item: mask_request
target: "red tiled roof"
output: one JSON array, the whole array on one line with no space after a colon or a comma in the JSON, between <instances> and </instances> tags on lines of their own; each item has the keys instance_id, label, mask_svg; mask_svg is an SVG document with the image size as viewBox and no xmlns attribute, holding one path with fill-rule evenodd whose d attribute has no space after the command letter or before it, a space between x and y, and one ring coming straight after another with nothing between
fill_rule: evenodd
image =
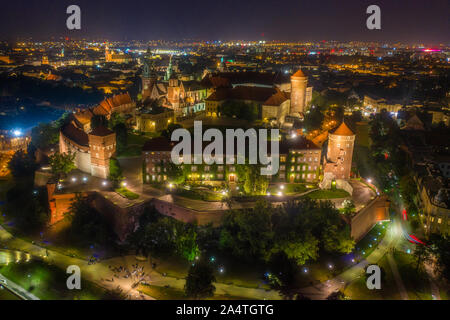
<instances>
[{"instance_id":1,"label":"red tiled roof","mask_svg":"<svg viewBox=\"0 0 450 320\"><path fill-rule=\"evenodd\" d=\"M81 146L89 147L89 143L88 136L84 131L79 129L71 122L70 123L66 125L61 129L61 133L67 138L72 141Z\"/></svg>"},{"instance_id":2,"label":"red tiled roof","mask_svg":"<svg viewBox=\"0 0 450 320\"><path fill-rule=\"evenodd\" d=\"M304 73L303 73L301 69L300 69L291 76L293 77L306 77Z\"/></svg>"},{"instance_id":3,"label":"red tiled roof","mask_svg":"<svg viewBox=\"0 0 450 320\"><path fill-rule=\"evenodd\" d=\"M114 132L103 126L98 126L100 127L97 127L89 133L89 135L100 136L105 136L113 134Z\"/></svg>"},{"instance_id":4,"label":"red tiled roof","mask_svg":"<svg viewBox=\"0 0 450 320\"><path fill-rule=\"evenodd\" d=\"M264 87L237 86L231 89L222 88L224 89L218 89L205 100L213 101L232 100L245 100L261 102L265 102L278 91L277 89Z\"/></svg>"},{"instance_id":5,"label":"red tiled roof","mask_svg":"<svg viewBox=\"0 0 450 320\"><path fill-rule=\"evenodd\" d=\"M283 92L278 90L277 91L277 92L264 102L264 105L273 106L278 106L282 104L284 102L290 98Z\"/></svg>"},{"instance_id":6,"label":"red tiled roof","mask_svg":"<svg viewBox=\"0 0 450 320\"><path fill-rule=\"evenodd\" d=\"M334 131L330 131L331 134L343 136L353 136L355 135L348 127L345 123L346 122L342 122L340 126L336 129Z\"/></svg>"}]
</instances>

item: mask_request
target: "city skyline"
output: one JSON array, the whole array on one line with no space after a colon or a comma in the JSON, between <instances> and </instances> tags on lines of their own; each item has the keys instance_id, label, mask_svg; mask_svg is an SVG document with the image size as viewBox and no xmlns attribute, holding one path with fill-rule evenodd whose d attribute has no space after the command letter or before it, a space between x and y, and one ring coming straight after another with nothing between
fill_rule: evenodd
<instances>
[{"instance_id":1,"label":"city skyline","mask_svg":"<svg viewBox=\"0 0 450 320\"><path fill-rule=\"evenodd\" d=\"M378 1L374 3L370 1L349 1L338 3L334 1L310 2L285 0L275 4L271 1L249 1L242 3L235 1L212 3L201 0L188 3L173 1L169 3L156 3L134 0L130 2L112 5L102 0L94 2L80 1L73 3L69 1L11 1L3 5L0 23L0 39L13 40L26 38L49 39L53 37L86 38L106 38L112 40L149 40L153 39L174 40L184 39L219 40L225 41L234 39L249 40L280 40L299 41L324 40L349 41L424 42L428 44L444 43L448 41L445 31L449 26L447 15L449 5L447 1L438 0L426 3L422 1ZM72 3L80 6L82 15L81 30L73 31L67 29L65 23L67 18L66 9ZM368 30L366 26L366 8L372 4L378 5L381 10L381 30Z\"/></svg>"}]
</instances>

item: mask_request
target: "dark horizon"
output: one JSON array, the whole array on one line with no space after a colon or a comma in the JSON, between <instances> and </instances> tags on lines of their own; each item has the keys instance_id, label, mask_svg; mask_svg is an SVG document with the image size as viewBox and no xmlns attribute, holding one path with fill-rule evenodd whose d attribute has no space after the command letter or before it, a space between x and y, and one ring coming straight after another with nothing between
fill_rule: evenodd
<instances>
[{"instance_id":1,"label":"dark horizon","mask_svg":"<svg viewBox=\"0 0 450 320\"><path fill-rule=\"evenodd\" d=\"M379 1L359 0L336 1L330 0L313 1L273 0L253 0L241 1L231 0L213 3L205 0L194 0L187 2L176 0L164 2L133 0L116 4L112 1L100 0L93 1L83 0L74 1L64 0L19 0L3 4L0 16L0 39L13 41L28 38L47 40L52 38L67 37L75 39L106 39L119 41L130 40L180 40L184 39L213 40L260 40L317 41L321 40L397 42L435 44L448 43L450 27L448 16L450 5L447 0L422 1L418 0ZM67 16L66 7L72 4L80 5L82 13L82 29L78 31L69 31L65 25ZM367 30L366 25L366 9L371 3L381 7L381 30Z\"/></svg>"}]
</instances>

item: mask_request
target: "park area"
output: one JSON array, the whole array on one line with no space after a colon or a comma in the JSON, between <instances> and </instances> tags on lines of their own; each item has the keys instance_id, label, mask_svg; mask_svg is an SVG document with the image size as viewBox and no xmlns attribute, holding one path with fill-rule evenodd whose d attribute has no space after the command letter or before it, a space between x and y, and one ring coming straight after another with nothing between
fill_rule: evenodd
<instances>
[{"instance_id":1,"label":"park area","mask_svg":"<svg viewBox=\"0 0 450 320\"><path fill-rule=\"evenodd\" d=\"M42 300L100 300L105 294L105 290L91 282L81 279L81 290L69 290L66 285L67 275L64 271L43 261L35 260L25 263L13 263L0 267L0 273L4 276ZM0 289L0 297L10 297L10 295L3 293Z\"/></svg>"}]
</instances>

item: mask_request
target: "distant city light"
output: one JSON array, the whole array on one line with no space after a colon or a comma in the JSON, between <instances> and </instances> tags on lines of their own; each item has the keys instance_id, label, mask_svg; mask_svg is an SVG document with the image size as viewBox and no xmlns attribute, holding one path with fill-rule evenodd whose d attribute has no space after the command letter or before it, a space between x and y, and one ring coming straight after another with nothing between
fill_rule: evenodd
<instances>
[{"instance_id":1,"label":"distant city light","mask_svg":"<svg viewBox=\"0 0 450 320\"><path fill-rule=\"evenodd\" d=\"M22 135L22 131L20 129L17 129L13 130L13 135L17 137L21 136Z\"/></svg>"}]
</instances>

